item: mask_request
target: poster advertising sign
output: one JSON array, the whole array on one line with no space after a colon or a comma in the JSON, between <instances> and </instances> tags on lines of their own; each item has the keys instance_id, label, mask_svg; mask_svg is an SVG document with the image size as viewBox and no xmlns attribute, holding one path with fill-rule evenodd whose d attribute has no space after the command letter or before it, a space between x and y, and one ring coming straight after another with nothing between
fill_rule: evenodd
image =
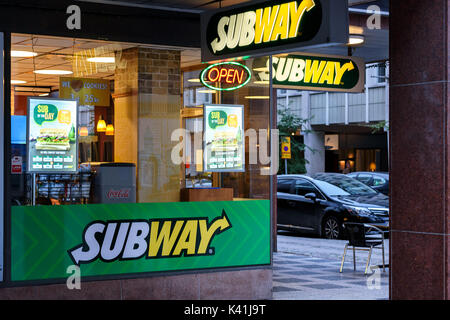
<instances>
[{"instance_id":1,"label":"poster advertising sign","mask_svg":"<svg viewBox=\"0 0 450 320\"><path fill-rule=\"evenodd\" d=\"M245 148L243 128L244 122L243 105L204 105L204 163L203 167L205 172L233 172L245 170Z\"/></svg>"},{"instance_id":2,"label":"poster advertising sign","mask_svg":"<svg viewBox=\"0 0 450 320\"><path fill-rule=\"evenodd\" d=\"M300 53L298 54L291 54L284 56L274 56L272 59L272 73L273 87L278 88L300 90L311 90L335 92L352 92L356 93L364 91L365 79L365 64L363 59L356 57L351 57L343 56L306 54ZM258 80L265 81L269 81L270 59L266 58L258 58L253 61L253 69L260 70L254 74Z\"/></svg>"},{"instance_id":3,"label":"poster advertising sign","mask_svg":"<svg viewBox=\"0 0 450 320\"><path fill-rule=\"evenodd\" d=\"M292 51L297 48L309 48L343 44L347 43L349 26L348 19L348 0L275 0L273 1L256 1L218 9L214 11L210 10L204 11L201 15L201 27L202 31L201 46L202 61L216 61L228 58L269 55L276 53Z\"/></svg>"},{"instance_id":4,"label":"poster advertising sign","mask_svg":"<svg viewBox=\"0 0 450 320\"><path fill-rule=\"evenodd\" d=\"M19 281L58 279L67 279L66 269L73 264L79 266L81 277L189 270L228 267L264 265L270 264L270 200L253 200L251 201L237 201L146 203L96 204L55 206L49 211L48 206L13 206L11 217L11 240L14 245L11 251L11 281Z\"/></svg>"},{"instance_id":5,"label":"poster advertising sign","mask_svg":"<svg viewBox=\"0 0 450 320\"><path fill-rule=\"evenodd\" d=\"M76 172L78 163L77 132L77 100L71 100L40 98L29 97L28 102L27 146L28 154L28 172L35 173L57 173Z\"/></svg>"},{"instance_id":6,"label":"poster advertising sign","mask_svg":"<svg viewBox=\"0 0 450 320\"><path fill-rule=\"evenodd\" d=\"M109 80L97 79L83 78L61 77L60 80L60 86L59 97L63 99L77 99L78 105L91 106L110 106L110 87Z\"/></svg>"}]
</instances>

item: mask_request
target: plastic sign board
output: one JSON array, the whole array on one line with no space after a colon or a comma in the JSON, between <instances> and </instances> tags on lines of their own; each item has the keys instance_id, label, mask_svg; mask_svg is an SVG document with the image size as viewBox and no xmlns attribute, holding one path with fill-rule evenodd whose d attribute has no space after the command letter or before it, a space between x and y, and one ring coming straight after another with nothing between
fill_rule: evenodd
<instances>
[{"instance_id":1,"label":"plastic sign board","mask_svg":"<svg viewBox=\"0 0 450 320\"><path fill-rule=\"evenodd\" d=\"M46 206L13 206L11 217L11 242L15 244L11 250L11 281L18 281L67 279L67 266L79 265L81 277L123 275L130 274L262 265L270 265L270 200L255 200L253 201L237 201L146 203L96 204L53 206L50 213Z\"/></svg>"},{"instance_id":2,"label":"plastic sign board","mask_svg":"<svg viewBox=\"0 0 450 320\"><path fill-rule=\"evenodd\" d=\"M201 13L201 19L202 37L201 41L202 49L202 61L216 61L229 58L248 56L268 55L282 52L286 52L301 48L309 48L328 45L345 44L348 40L348 5L347 0L277 0L273 1L258 1Z\"/></svg>"},{"instance_id":3,"label":"plastic sign board","mask_svg":"<svg viewBox=\"0 0 450 320\"><path fill-rule=\"evenodd\" d=\"M284 159L291 159L291 138L289 137L283 137L281 141L281 158Z\"/></svg>"},{"instance_id":4,"label":"plastic sign board","mask_svg":"<svg viewBox=\"0 0 450 320\"><path fill-rule=\"evenodd\" d=\"M225 91L230 91L238 89L246 85L250 81L251 77L251 72L249 68L244 65L240 63L234 62L223 62L210 65L201 72L200 76L200 80L203 85L209 88L214 90Z\"/></svg>"},{"instance_id":5,"label":"plastic sign board","mask_svg":"<svg viewBox=\"0 0 450 320\"><path fill-rule=\"evenodd\" d=\"M244 114L242 105L204 105L204 137L203 158L204 164L203 166L204 172L234 172L239 171L241 172L245 170L245 147L243 130L244 126Z\"/></svg>"},{"instance_id":6,"label":"plastic sign board","mask_svg":"<svg viewBox=\"0 0 450 320\"><path fill-rule=\"evenodd\" d=\"M110 106L110 87L109 80L84 78L80 78L60 77L60 86L59 97L63 99L73 99L77 100L79 105L94 106Z\"/></svg>"},{"instance_id":7,"label":"plastic sign board","mask_svg":"<svg viewBox=\"0 0 450 320\"><path fill-rule=\"evenodd\" d=\"M361 58L353 57L324 55L302 54L294 54L283 56L276 56L272 57L272 83L274 88L280 88L302 90L311 90L343 92L363 92L365 81L365 63ZM254 60L253 69L260 70L255 72L255 77L259 80L264 80L268 81L270 77L269 73L270 61L268 58L259 58Z\"/></svg>"},{"instance_id":8,"label":"plastic sign board","mask_svg":"<svg viewBox=\"0 0 450 320\"><path fill-rule=\"evenodd\" d=\"M28 159L28 172L35 173L65 173L76 172L78 168L77 117L77 100L70 100L29 97L28 102L27 141Z\"/></svg>"}]
</instances>

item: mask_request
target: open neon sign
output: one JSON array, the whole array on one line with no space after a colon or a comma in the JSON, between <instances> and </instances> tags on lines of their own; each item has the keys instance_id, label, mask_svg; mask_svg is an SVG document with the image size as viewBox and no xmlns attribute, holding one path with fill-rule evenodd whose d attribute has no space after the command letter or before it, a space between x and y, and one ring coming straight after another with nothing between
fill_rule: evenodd
<instances>
[{"instance_id":1,"label":"open neon sign","mask_svg":"<svg viewBox=\"0 0 450 320\"><path fill-rule=\"evenodd\" d=\"M230 91L238 89L246 85L250 81L251 77L251 72L249 68L242 64L235 62L221 62L209 66L201 72L200 76L200 80L203 85L209 88L214 90L225 91Z\"/></svg>"}]
</instances>

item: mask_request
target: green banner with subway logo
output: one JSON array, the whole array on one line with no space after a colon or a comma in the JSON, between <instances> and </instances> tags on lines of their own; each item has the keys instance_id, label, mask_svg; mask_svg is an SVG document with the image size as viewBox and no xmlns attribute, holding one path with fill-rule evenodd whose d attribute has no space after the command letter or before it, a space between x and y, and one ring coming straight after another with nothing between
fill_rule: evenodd
<instances>
[{"instance_id":1,"label":"green banner with subway logo","mask_svg":"<svg viewBox=\"0 0 450 320\"><path fill-rule=\"evenodd\" d=\"M218 268L263 265L270 264L270 200L248 200L243 201L193 202L122 204L102 204L55 206L22 206L12 207L11 220L11 281L59 279L68 277L67 268L72 265L80 266L81 277Z\"/></svg>"}]
</instances>

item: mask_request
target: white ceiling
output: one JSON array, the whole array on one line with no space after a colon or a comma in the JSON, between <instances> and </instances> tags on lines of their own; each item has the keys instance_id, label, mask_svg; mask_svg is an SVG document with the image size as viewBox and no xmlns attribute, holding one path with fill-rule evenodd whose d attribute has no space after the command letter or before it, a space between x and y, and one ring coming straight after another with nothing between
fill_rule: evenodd
<instances>
[{"instance_id":1,"label":"white ceiling","mask_svg":"<svg viewBox=\"0 0 450 320\"><path fill-rule=\"evenodd\" d=\"M23 51L30 51L38 53L37 57L29 58L12 58L12 65L11 70L12 80L20 80L28 82L17 86L48 86L55 90L59 84L59 75L43 75L34 73L33 70L50 69L54 69L72 71L74 76L108 79L113 79L115 66L110 64L99 64L87 62L86 58L98 55L100 53L105 56L113 56L115 51L119 51L134 47L147 47L143 45L128 43L115 43L99 41L54 37L17 34L12 34L12 50ZM181 64L183 67L200 63L200 50L187 50L177 49L181 51Z\"/></svg>"}]
</instances>

